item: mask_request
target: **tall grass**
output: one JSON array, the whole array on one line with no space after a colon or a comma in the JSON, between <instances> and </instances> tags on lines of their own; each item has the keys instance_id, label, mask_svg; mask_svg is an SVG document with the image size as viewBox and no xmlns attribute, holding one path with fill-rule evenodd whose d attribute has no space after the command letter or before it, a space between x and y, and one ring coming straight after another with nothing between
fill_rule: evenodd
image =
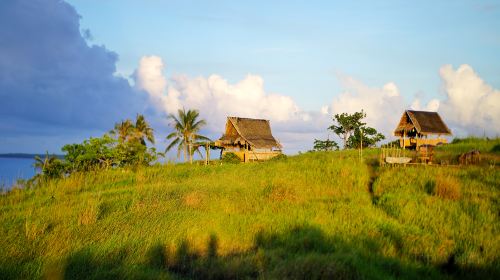
<instances>
[{"instance_id":1,"label":"tall grass","mask_svg":"<svg viewBox=\"0 0 500 280\"><path fill-rule=\"evenodd\" d=\"M498 251L500 244L499 232L500 227L498 214L500 210L498 199L500 183L500 172L478 167L469 167L461 169L450 167L433 167L420 166L416 167L386 170L376 181L374 185L374 202L398 223L398 238L402 238L399 249L401 254L412 259L435 265L445 265L451 261L457 270L471 267L482 268L492 266L496 269L500 266Z\"/></svg>"},{"instance_id":2,"label":"tall grass","mask_svg":"<svg viewBox=\"0 0 500 280\"><path fill-rule=\"evenodd\" d=\"M499 273L498 255L495 251L499 246L498 198L500 177L498 169L467 168L463 170L420 168L380 168L375 179L370 161L360 162L356 151L309 153L276 161L235 165L194 166L185 164L158 166L133 170L110 170L101 172L73 174L64 180L53 180L34 189L16 190L0 197L0 278L179 278L371 278L376 279L399 278L419 279L479 275L491 278ZM368 156L377 152L368 150Z\"/></svg>"}]
</instances>

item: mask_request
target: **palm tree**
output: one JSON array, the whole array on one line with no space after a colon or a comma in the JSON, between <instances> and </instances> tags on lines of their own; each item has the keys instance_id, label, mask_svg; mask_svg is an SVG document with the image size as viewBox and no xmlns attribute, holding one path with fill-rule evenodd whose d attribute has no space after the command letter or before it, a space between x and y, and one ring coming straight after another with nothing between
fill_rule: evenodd
<instances>
[{"instance_id":1,"label":"palm tree","mask_svg":"<svg viewBox=\"0 0 500 280\"><path fill-rule=\"evenodd\" d=\"M116 136L120 142L126 142L134 137L135 128L131 120L128 119L119 123L116 123L114 129L110 131L111 134Z\"/></svg>"},{"instance_id":2,"label":"palm tree","mask_svg":"<svg viewBox=\"0 0 500 280\"><path fill-rule=\"evenodd\" d=\"M43 172L47 167L50 163L51 158L48 153L48 151L47 151L44 159L43 159L38 155L37 154L34 158L35 162L33 165L33 167L43 173Z\"/></svg>"},{"instance_id":3,"label":"palm tree","mask_svg":"<svg viewBox=\"0 0 500 280\"><path fill-rule=\"evenodd\" d=\"M40 174L43 176L46 176L50 178L60 177L64 171L63 169L64 167L62 163L57 157L53 155L49 155L47 150L45 157L43 159L39 156L37 154L34 158L35 162L32 166L36 168L34 169L40 170Z\"/></svg>"},{"instance_id":4,"label":"palm tree","mask_svg":"<svg viewBox=\"0 0 500 280\"><path fill-rule=\"evenodd\" d=\"M183 150L184 155L184 159L186 162L189 156L189 162L192 162L194 152L197 151L201 155L198 149L200 140L205 140L210 141L210 139L204 136L198 134L201 128L206 124L206 120L198 120L199 114L199 110L191 110L179 109L177 115L169 114L169 117L172 121L172 126L174 127L175 131L169 134L166 138L169 140L173 139L171 143L166 147L166 152L170 150L177 145L177 156L179 159L181 150Z\"/></svg>"},{"instance_id":5,"label":"palm tree","mask_svg":"<svg viewBox=\"0 0 500 280\"><path fill-rule=\"evenodd\" d=\"M136 118L135 131L135 138L140 140L141 144L146 145L146 143L145 139L146 139L153 144L155 143L153 131L154 133L154 131L151 127L147 122L142 114L138 114Z\"/></svg>"},{"instance_id":6,"label":"palm tree","mask_svg":"<svg viewBox=\"0 0 500 280\"><path fill-rule=\"evenodd\" d=\"M115 135L121 143L125 142L138 141L143 145L146 146L146 139L154 145L154 131L146 120L142 114L138 114L136 118L135 126L132 121L128 119L119 123L116 123L114 129L110 131L110 134Z\"/></svg>"}]
</instances>

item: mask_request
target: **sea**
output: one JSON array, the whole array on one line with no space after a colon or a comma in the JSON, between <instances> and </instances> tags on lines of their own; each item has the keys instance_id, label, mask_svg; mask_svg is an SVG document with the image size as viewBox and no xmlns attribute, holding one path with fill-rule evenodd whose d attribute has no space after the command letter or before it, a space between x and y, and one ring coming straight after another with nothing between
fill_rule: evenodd
<instances>
[{"instance_id":1,"label":"sea","mask_svg":"<svg viewBox=\"0 0 500 280\"><path fill-rule=\"evenodd\" d=\"M12 188L18 179L27 179L32 178L35 174L35 170L33 166L34 159L30 158L4 158L0 157L0 190L6 191Z\"/></svg>"}]
</instances>

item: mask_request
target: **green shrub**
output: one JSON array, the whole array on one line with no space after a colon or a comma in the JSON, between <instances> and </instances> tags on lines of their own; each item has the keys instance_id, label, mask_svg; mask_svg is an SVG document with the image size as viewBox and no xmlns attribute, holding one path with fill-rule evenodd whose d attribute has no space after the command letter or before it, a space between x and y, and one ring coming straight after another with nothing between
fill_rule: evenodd
<instances>
[{"instance_id":1,"label":"green shrub","mask_svg":"<svg viewBox=\"0 0 500 280\"><path fill-rule=\"evenodd\" d=\"M496 144L496 145L492 147L491 152L494 153L500 153L500 144Z\"/></svg>"},{"instance_id":2,"label":"green shrub","mask_svg":"<svg viewBox=\"0 0 500 280\"><path fill-rule=\"evenodd\" d=\"M284 154L280 154L270 159L273 161L284 160L288 159L286 158L288 157Z\"/></svg>"},{"instance_id":3,"label":"green shrub","mask_svg":"<svg viewBox=\"0 0 500 280\"><path fill-rule=\"evenodd\" d=\"M221 159L222 162L225 163L234 164L238 164L242 161L241 160L235 153L230 152L228 153L224 153Z\"/></svg>"},{"instance_id":4,"label":"green shrub","mask_svg":"<svg viewBox=\"0 0 500 280\"><path fill-rule=\"evenodd\" d=\"M440 176L436 178L436 182L434 187L433 194L445 199L456 200L460 199L461 193L460 188L460 184L457 180L452 177L448 176Z\"/></svg>"}]
</instances>

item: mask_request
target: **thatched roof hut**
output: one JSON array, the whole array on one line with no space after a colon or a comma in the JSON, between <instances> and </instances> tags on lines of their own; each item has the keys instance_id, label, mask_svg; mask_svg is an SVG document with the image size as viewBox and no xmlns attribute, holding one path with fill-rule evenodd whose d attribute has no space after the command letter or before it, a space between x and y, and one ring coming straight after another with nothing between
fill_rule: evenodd
<instances>
[{"instance_id":1,"label":"thatched roof hut","mask_svg":"<svg viewBox=\"0 0 500 280\"><path fill-rule=\"evenodd\" d=\"M215 142L215 146L219 147L223 149L222 153L232 152L238 155L243 161L256 160L264 160L281 153L281 145L272 134L269 120L234 117L228 117L226 123L225 132L222 137Z\"/></svg>"},{"instance_id":2,"label":"thatched roof hut","mask_svg":"<svg viewBox=\"0 0 500 280\"><path fill-rule=\"evenodd\" d=\"M436 145L440 143L446 143L446 139L438 137L445 135L451 135L451 132L438 113L436 112L405 110L398 125L394 131L394 135L401 137L400 143L402 147L412 146L416 146L417 148L422 145ZM426 139L432 135L437 135L438 139Z\"/></svg>"},{"instance_id":3,"label":"thatched roof hut","mask_svg":"<svg viewBox=\"0 0 500 280\"><path fill-rule=\"evenodd\" d=\"M420 111L406 110L403 114L399 123L397 127L394 132L394 136L403 136L403 134L409 135L413 132L422 135L429 135L433 134L438 135L451 135L451 131L446 125L437 112Z\"/></svg>"}]
</instances>

